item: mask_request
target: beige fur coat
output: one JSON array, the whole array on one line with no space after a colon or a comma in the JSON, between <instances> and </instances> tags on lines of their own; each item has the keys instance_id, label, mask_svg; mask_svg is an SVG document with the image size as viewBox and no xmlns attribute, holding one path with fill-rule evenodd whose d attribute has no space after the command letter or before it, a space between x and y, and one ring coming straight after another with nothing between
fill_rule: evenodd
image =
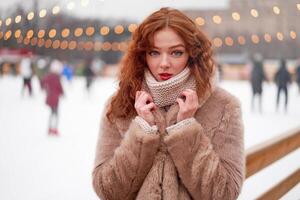
<instances>
[{"instance_id":1,"label":"beige fur coat","mask_svg":"<svg viewBox=\"0 0 300 200\"><path fill-rule=\"evenodd\" d=\"M221 88L216 88L210 96L200 102L201 107L196 112L194 121L187 126L180 126L168 133L165 128L176 123L176 119L179 108L177 104L172 105L168 111L161 109L155 112L156 123L159 129L156 134L147 134L133 119L119 120L115 123L111 124L104 115L102 121L96 152L95 167L93 173L93 185L96 192L102 200L125 200L129 199L150 200L186 200L190 199L217 200L236 199L240 192L244 178L245 161L244 156L243 127L240 105L237 99Z\"/></svg>"}]
</instances>

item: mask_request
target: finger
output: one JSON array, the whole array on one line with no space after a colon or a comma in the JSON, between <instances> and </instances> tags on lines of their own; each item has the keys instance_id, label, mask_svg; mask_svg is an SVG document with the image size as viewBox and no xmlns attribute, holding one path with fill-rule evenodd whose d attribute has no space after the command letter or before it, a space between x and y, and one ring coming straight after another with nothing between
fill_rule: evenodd
<instances>
[{"instance_id":1,"label":"finger","mask_svg":"<svg viewBox=\"0 0 300 200\"><path fill-rule=\"evenodd\" d=\"M186 89L187 90L184 90L180 93L184 95L189 95L191 92L190 91Z\"/></svg>"},{"instance_id":2,"label":"finger","mask_svg":"<svg viewBox=\"0 0 300 200\"><path fill-rule=\"evenodd\" d=\"M153 99L149 93L143 91L141 94L142 103L143 102L146 104L150 104L148 103L153 102Z\"/></svg>"},{"instance_id":3,"label":"finger","mask_svg":"<svg viewBox=\"0 0 300 200\"><path fill-rule=\"evenodd\" d=\"M190 92L186 90L185 90L181 92L180 97L184 100L184 102L188 99L190 98ZM183 97L184 98L182 98L182 97Z\"/></svg>"},{"instance_id":4,"label":"finger","mask_svg":"<svg viewBox=\"0 0 300 200\"><path fill-rule=\"evenodd\" d=\"M148 104L143 107L144 110L151 111L156 109L156 105L152 102Z\"/></svg>"},{"instance_id":5,"label":"finger","mask_svg":"<svg viewBox=\"0 0 300 200\"><path fill-rule=\"evenodd\" d=\"M187 89L193 97L193 99L198 99L198 96L196 91L191 89Z\"/></svg>"},{"instance_id":6,"label":"finger","mask_svg":"<svg viewBox=\"0 0 300 200\"><path fill-rule=\"evenodd\" d=\"M191 89L186 89L182 91L182 93L186 94L189 95L187 94L192 95L197 95L196 91L195 91Z\"/></svg>"},{"instance_id":7,"label":"finger","mask_svg":"<svg viewBox=\"0 0 300 200\"><path fill-rule=\"evenodd\" d=\"M184 102L181 98L177 98L176 101L179 105L179 108L182 108L184 106Z\"/></svg>"},{"instance_id":8,"label":"finger","mask_svg":"<svg viewBox=\"0 0 300 200\"><path fill-rule=\"evenodd\" d=\"M136 91L136 93L135 98L138 99L140 95L140 91Z\"/></svg>"},{"instance_id":9,"label":"finger","mask_svg":"<svg viewBox=\"0 0 300 200\"><path fill-rule=\"evenodd\" d=\"M142 90L139 97L140 102L144 102L142 103L145 104L147 97L147 96Z\"/></svg>"},{"instance_id":10,"label":"finger","mask_svg":"<svg viewBox=\"0 0 300 200\"><path fill-rule=\"evenodd\" d=\"M185 102L188 104L193 104L197 102L198 101L198 97L196 92L190 89L187 89L183 91L182 94L182 96L183 94L186 98Z\"/></svg>"},{"instance_id":11,"label":"finger","mask_svg":"<svg viewBox=\"0 0 300 200\"><path fill-rule=\"evenodd\" d=\"M140 101L139 99L140 95L140 91L136 91L135 100L135 108L137 104L138 105Z\"/></svg>"},{"instance_id":12,"label":"finger","mask_svg":"<svg viewBox=\"0 0 300 200\"><path fill-rule=\"evenodd\" d=\"M135 104L135 108L140 108L145 105L145 103L142 97L141 98L142 94L142 91L137 91L136 95Z\"/></svg>"},{"instance_id":13,"label":"finger","mask_svg":"<svg viewBox=\"0 0 300 200\"><path fill-rule=\"evenodd\" d=\"M140 92L147 96L149 96L152 101L152 96L147 92L146 91L142 91Z\"/></svg>"}]
</instances>

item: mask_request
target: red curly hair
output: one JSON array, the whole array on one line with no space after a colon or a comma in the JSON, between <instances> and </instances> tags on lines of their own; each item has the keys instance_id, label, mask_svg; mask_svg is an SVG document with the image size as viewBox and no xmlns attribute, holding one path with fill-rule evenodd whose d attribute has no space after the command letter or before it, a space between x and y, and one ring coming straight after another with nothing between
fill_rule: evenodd
<instances>
[{"instance_id":1,"label":"red curly hair","mask_svg":"<svg viewBox=\"0 0 300 200\"><path fill-rule=\"evenodd\" d=\"M137 91L141 90L142 84L144 77L144 71L147 67L146 56L146 52L150 50L153 45L153 36L156 32L166 28L171 28L182 38L185 43L185 46L189 55L188 64L192 74L194 74L196 80L197 94L201 98L207 90L210 90L211 86L210 81L214 71L214 62L212 56L213 54L210 41L191 19L181 12L179 10L167 8L161 8L161 9L153 13L142 22L135 31L133 35L127 52L124 56L121 63L121 68L118 79L119 79L119 88L116 94L112 98L111 103L107 112L106 115L110 121L116 118L126 118L134 116L137 113L134 107L135 99L135 95Z\"/></svg>"}]
</instances>

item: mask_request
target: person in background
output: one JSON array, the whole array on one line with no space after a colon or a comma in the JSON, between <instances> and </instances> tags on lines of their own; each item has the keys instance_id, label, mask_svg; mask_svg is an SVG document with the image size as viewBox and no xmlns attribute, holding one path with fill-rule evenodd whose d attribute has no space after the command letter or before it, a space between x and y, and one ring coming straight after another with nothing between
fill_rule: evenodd
<instances>
[{"instance_id":1,"label":"person in background","mask_svg":"<svg viewBox=\"0 0 300 200\"><path fill-rule=\"evenodd\" d=\"M86 79L86 88L89 93L90 89L90 88L94 79L95 74L92 67L92 59L88 59L86 62L85 68L83 72Z\"/></svg>"},{"instance_id":2,"label":"person in background","mask_svg":"<svg viewBox=\"0 0 300 200\"><path fill-rule=\"evenodd\" d=\"M288 102L288 84L291 83L291 76L286 67L286 63L285 59L281 59L280 62L280 67L278 71L276 72L275 77L274 79L277 86L277 91L276 106L276 110L277 112L279 108L280 98L281 93L283 92L285 96L285 105L284 103L285 108L285 112L287 112Z\"/></svg>"},{"instance_id":3,"label":"person in background","mask_svg":"<svg viewBox=\"0 0 300 200\"><path fill-rule=\"evenodd\" d=\"M217 71L217 79L220 83L223 79L223 69L222 64L218 63L216 63Z\"/></svg>"},{"instance_id":4,"label":"person in background","mask_svg":"<svg viewBox=\"0 0 300 200\"><path fill-rule=\"evenodd\" d=\"M267 80L266 79L263 67L263 63L262 56L259 54L255 54L254 57L252 69L251 74L251 80L250 78L252 89L252 96L251 107L252 111L254 111L255 97L256 96L258 97L259 103L259 111L262 112L262 103L263 81Z\"/></svg>"},{"instance_id":5,"label":"person in background","mask_svg":"<svg viewBox=\"0 0 300 200\"><path fill-rule=\"evenodd\" d=\"M93 172L93 188L101 200L129 200L134 199L141 200L164 199L189 200L193 199L230 200L238 198L244 180L245 166L243 131L240 102L222 88L216 86L216 65L212 57L212 45L199 27L189 18L179 10L167 8L162 8L149 16L140 24L133 34L131 42L122 62L119 77L119 88L105 106L96 149L95 164Z\"/></svg>"},{"instance_id":6,"label":"person in background","mask_svg":"<svg viewBox=\"0 0 300 200\"><path fill-rule=\"evenodd\" d=\"M25 91L26 87L30 96L32 95L32 86L31 81L33 72L32 74L32 71L31 60L29 56L24 58L23 58L20 63L20 73L23 79L22 96L24 96Z\"/></svg>"},{"instance_id":7,"label":"person in background","mask_svg":"<svg viewBox=\"0 0 300 200\"><path fill-rule=\"evenodd\" d=\"M36 67L35 74L37 77L39 81L39 85L41 89L43 89L42 86L42 80L46 73L47 75L49 68L48 66L50 61L51 60L47 61L49 60L45 58L39 58L36 63Z\"/></svg>"},{"instance_id":8,"label":"person in background","mask_svg":"<svg viewBox=\"0 0 300 200\"><path fill-rule=\"evenodd\" d=\"M91 66L92 66L91 68L95 75L98 76L102 76L103 74L105 63L101 60L102 59L97 58L93 59Z\"/></svg>"},{"instance_id":9,"label":"person in background","mask_svg":"<svg viewBox=\"0 0 300 200\"><path fill-rule=\"evenodd\" d=\"M62 75L69 81L67 82L71 82L73 78L73 70L67 61L65 61L63 65Z\"/></svg>"},{"instance_id":10,"label":"person in background","mask_svg":"<svg viewBox=\"0 0 300 200\"><path fill-rule=\"evenodd\" d=\"M46 92L46 104L50 107L51 113L49 117L49 121L48 132L49 135L59 135L58 128L58 123L59 115L58 111L59 105L59 99L62 94L63 96L63 90L60 78L60 74L62 70L62 64L61 62L57 60L53 60L50 65L50 69L49 73L44 76L42 80L42 87Z\"/></svg>"}]
</instances>

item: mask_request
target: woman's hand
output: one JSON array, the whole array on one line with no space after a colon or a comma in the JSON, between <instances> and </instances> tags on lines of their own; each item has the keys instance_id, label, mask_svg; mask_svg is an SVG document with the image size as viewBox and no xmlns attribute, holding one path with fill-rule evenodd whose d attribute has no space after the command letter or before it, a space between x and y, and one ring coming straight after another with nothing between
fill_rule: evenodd
<instances>
[{"instance_id":1,"label":"woman's hand","mask_svg":"<svg viewBox=\"0 0 300 200\"><path fill-rule=\"evenodd\" d=\"M188 89L187 89L182 92L180 97L176 99L176 101L179 105L179 111L177 115L177 123L185 119L187 119L193 117L194 117L195 114L199 106L198 98L197 94L194 90Z\"/></svg>"},{"instance_id":2,"label":"woman's hand","mask_svg":"<svg viewBox=\"0 0 300 200\"><path fill-rule=\"evenodd\" d=\"M135 104L134 106L136 110L138 115L148 122L150 126L155 125L155 124L154 116L152 112L155 108L156 110L156 105L154 104L153 99L150 94L144 91L137 91L136 94L135 100Z\"/></svg>"}]
</instances>

